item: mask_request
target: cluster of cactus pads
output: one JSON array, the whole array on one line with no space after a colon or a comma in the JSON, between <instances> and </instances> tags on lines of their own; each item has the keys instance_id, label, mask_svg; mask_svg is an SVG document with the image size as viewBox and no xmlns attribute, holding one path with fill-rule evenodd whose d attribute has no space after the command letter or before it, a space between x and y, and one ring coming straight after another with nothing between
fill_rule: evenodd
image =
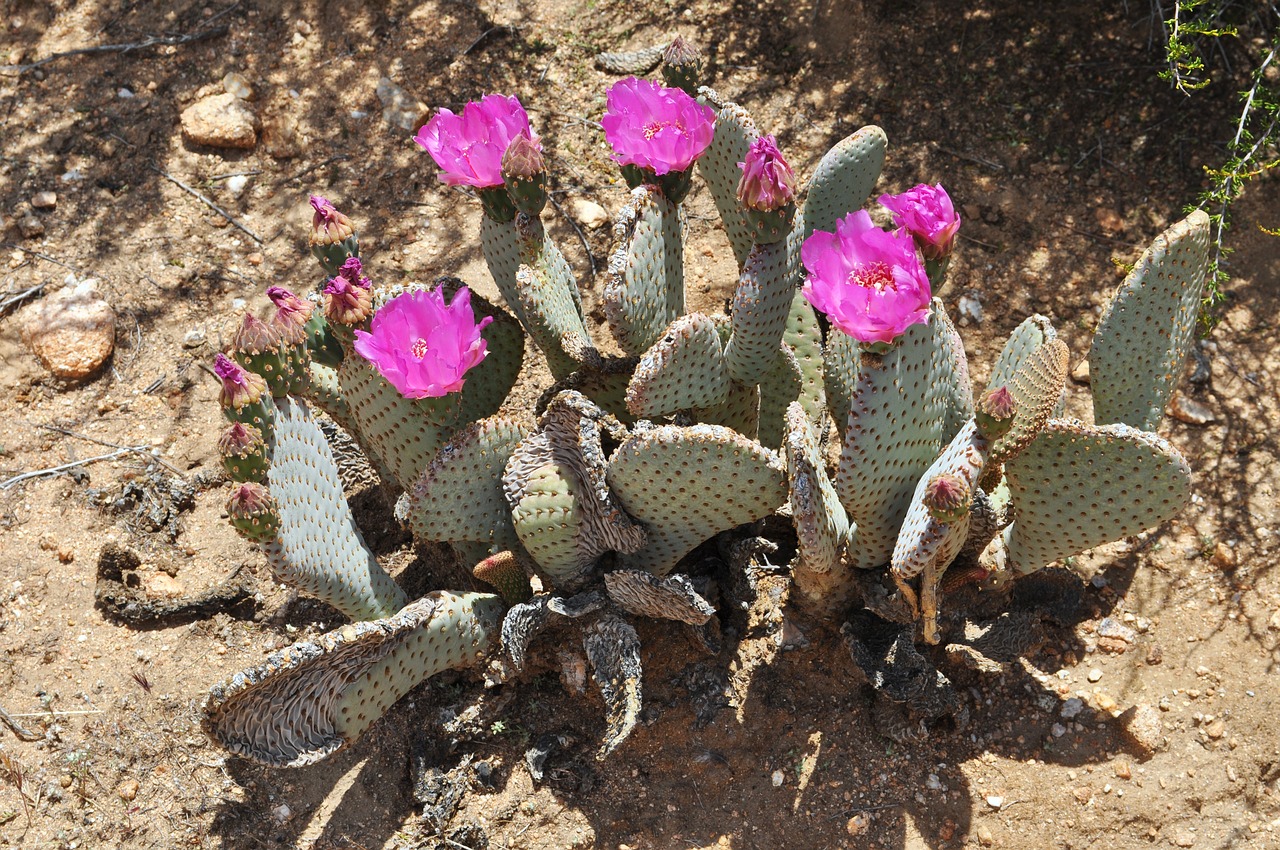
<instances>
[{"instance_id":1,"label":"cluster of cactus pads","mask_svg":"<svg viewBox=\"0 0 1280 850\"><path fill-rule=\"evenodd\" d=\"M632 617L659 618L715 630L706 578L680 572L693 550L741 526L778 514L794 524L791 603L834 620L859 602L861 577L875 574L926 644L939 643L947 573L988 577L1006 585L1055 561L1157 525L1176 514L1191 497L1188 463L1155 430L1182 368L1199 308L1207 258L1208 219L1196 213L1158 237L1120 287L1096 331L1091 353L1093 423L1060 418L1069 354L1046 318L1033 315L1013 332L984 387L975 393L961 340L938 298L890 344L861 342L822 320L803 295L802 245L866 204L885 160L886 137L867 126L835 145L818 163L800 202L765 211L743 204L740 164L762 135L746 111L696 83L696 55L674 44L663 72L714 117L714 135L695 161L719 211L740 271L728 316L685 312L683 196L689 187L689 162L680 173L624 162L632 196L617 223L603 300L615 354L598 349L572 270L539 221L546 181L536 137L519 133L502 156L500 183L476 181L485 212L479 242L507 309L488 303L451 278L428 285L378 287L363 276L357 234L348 218L317 198L312 250L327 272L323 290L303 298L273 287L270 318L245 317L230 352L216 363L229 427L219 444L234 486L227 510L238 531L262 547L277 579L330 603L353 622L318 639L293 645L213 689L205 707L205 728L228 751L272 766L311 764L350 743L404 693L441 670L487 665L491 682L519 676L540 633L552 623L577 631L608 711L601 758L628 737L641 707L640 646ZM395 513L417 540L448 543L488 592L438 591L412 602L379 564L357 529L318 410L349 432L398 501ZM405 392L367 347L388 304L426 293L470 315L473 359L463 381L446 391ZM526 340L534 344L554 378L535 411L511 410L510 398L524 367ZM945 258L928 266L932 278L945 274Z\"/></svg>"}]
</instances>

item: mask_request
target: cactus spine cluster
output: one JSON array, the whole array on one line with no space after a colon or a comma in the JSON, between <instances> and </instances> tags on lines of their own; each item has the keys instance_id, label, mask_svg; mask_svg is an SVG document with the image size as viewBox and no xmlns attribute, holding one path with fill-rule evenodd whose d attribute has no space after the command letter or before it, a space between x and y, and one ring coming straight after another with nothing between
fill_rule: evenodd
<instances>
[{"instance_id":1,"label":"cactus spine cluster","mask_svg":"<svg viewBox=\"0 0 1280 850\"><path fill-rule=\"evenodd\" d=\"M1046 319L1034 315L1015 330L977 399L959 336L939 299L891 342L863 343L822 321L802 292L805 241L863 208L882 170L888 140L878 127L864 127L830 149L800 192L785 161L743 108L696 84L701 59L683 42L668 51L667 77L714 117L714 134L695 164L717 207L739 268L729 315L686 312L683 200L694 168L664 173L628 162L623 171L635 185L618 220L603 296L608 332L624 356L603 355L586 320L574 272L539 220L546 193L545 161L535 135L518 131L489 174L474 177L484 212L478 243L507 309L470 295L470 327L483 333L475 362L448 392L406 393L366 345L397 297L438 288L442 304L463 289L455 278L388 288L366 278L355 225L326 201L316 198L311 246L327 277L309 300L272 288L273 318L244 317L229 357L216 363L229 427L218 446L235 487L227 512L244 537L261 545L277 578L330 603L355 623L312 642L298 644L213 690L206 704L206 730L228 750L269 765L308 764L349 744L406 690L438 671L491 661L512 676L524 668L549 622L575 623L609 714L600 755L613 751L634 730L642 698L639 638L627 619L646 616L700 627L716 615L701 579L681 572L690 552L719 535L782 511L795 524L794 603L834 617L855 599L858 574L882 573L928 643L939 642L948 570L1015 578L1071 554L1161 523L1190 499L1188 464L1168 442L1153 434L1186 353L1207 263L1207 218L1196 213L1159 237L1126 280L1099 326L1090 355L1096 424L1058 418L1068 354ZM391 492L401 493L395 514L419 539L449 543L492 593L437 592L411 603L366 546L344 497L337 464L316 420L321 410L353 436ZM555 380L536 413L504 410L522 371L526 339L534 344ZM773 183L743 192L744 160L763 151ZM430 341L425 330L405 344L411 370ZM524 116L515 100L488 96L485 107ZM926 255L933 284L945 273L946 258Z\"/></svg>"}]
</instances>

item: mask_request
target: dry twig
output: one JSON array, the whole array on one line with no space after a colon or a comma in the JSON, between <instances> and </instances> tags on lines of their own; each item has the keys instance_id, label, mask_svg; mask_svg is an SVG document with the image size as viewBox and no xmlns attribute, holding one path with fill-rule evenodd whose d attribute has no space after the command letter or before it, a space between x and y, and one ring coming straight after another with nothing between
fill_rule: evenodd
<instances>
[{"instance_id":1,"label":"dry twig","mask_svg":"<svg viewBox=\"0 0 1280 850\"><path fill-rule=\"evenodd\" d=\"M259 245L263 245L263 239L250 229L234 218L231 214L204 195L197 191L187 184L171 175L153 164L147 164L148 168L199 200L224 218L232 225L250 237Z\"/></svg>"},{"instance_id":2,"label":"dry twig","mask_svg":"<svg viewBox=\"0 0 1280 850\"><path fill-rule=\"evenodd\" d=\"M58 60L80 55L111 53L126 53L136 50L159 46L182 45L225 35L229 30L229 25L224 24L217 27L180 36L152 36L138 42L98 45L59 52L31 63L0 66L0 71L13 72L20 75Z\"/></svg>"}]
</instances>

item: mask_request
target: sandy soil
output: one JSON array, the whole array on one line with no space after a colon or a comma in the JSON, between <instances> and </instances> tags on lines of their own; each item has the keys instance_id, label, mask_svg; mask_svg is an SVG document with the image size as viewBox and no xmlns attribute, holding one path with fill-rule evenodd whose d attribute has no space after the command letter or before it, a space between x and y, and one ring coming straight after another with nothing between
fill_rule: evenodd
<instances>
[{"instance_id":1,"label":"sandy soil","mask_svg":"<svg viewBox=\"0 0 1280 850\"><path fill-rule=\"evenodd\" d=\"M21 310L0 307L0 479L112 451L95 442L151 448L0 490L0 703L37 741L0 726L0 845L26 848L171 847L1031 848L1280 846L1280 692L1275 683L1280 617L1276 452L1280 243L1256 229L1280 222L1275 180L1257 183L1238 207L1225 317L1203 345L1211 377L1181 391L1214 414L1207 426L1167 420L1162 431L1192 458L1195 504L1158 531L1074 561L1083 602L1044 645L1004 676L971 682L969 727L903 747L875 732L868 700L834 622L796 621L809 646L780 653L772 626L750 617L728 618L724 651L712 658L671 629L644 628L645 723L609 761L593 759L603 723L598 696L568 692L553 669L487 692L472 676L441 676L413 692L349 751L310 769L271 771L225 756L199 731L199 704L211 685L288 643L338 625L336 611L287 593L220 516L226 492L199 486L218 465L216 383L204 370L241 308L260 306L269 283L305 289L319 278L306 249L307 191L326 193L357 220L373 278L384 283L451 273L496 296L478 252L478 204L441 184L408 133L383 121L376 86L385 75L428 106L458 105L490 90L519 94L546 142L561 207L586 198L616 214L626 198L596 125L611 78L592 64L597 51L648 46L683 31L709 51L711 86L748 107L805 176L831 144L867 122L884 126L891 144L882 190L941 180L966 219L946 301L977 297L984 317L962 329L978 381L1011 329L1032 311L1049 315L1080 361L1106 292L1154 235L1181 215L1229 132L1232 81L1188 100L1163 85L1146 4L767 2L517 2L149 4L4 1L0 45L13 65L75 48L227 27L226 33L188 43L62 59L21 75L0 72L0 212L4 218L0 298L43 284L35 299L92 276L119 314L114 359L91 381L70 385L49 377L20 338ZM215 613L136 624L95 605L98 556L109 541L137 552L141 585L155 598L206 592L246 565L253 596ZM178 115L235 71L254 88L253 108L274 137L232 153L183 143ZM466 576L437 551L414 552L374 490L353 497L372 544L412 590L466 586ZM691 197L691 307L718 308L733 287L733 262L705 188ZM577 233L562 212L544 216L578 273L593 317L611 243L609 227ZM1137 704L1158 708L1166 742L1149 757L1128 745L1115 715ZM37 192L57 192L57 208L34 210L45 234L24 239L16 224ZM217 202L254 236L235 228L159 173L163 171ZM732 695L717 713L695 700L716 675ZM1132 645L1096 634L1104 616L1137 630ZM552 746L542 782L525 767L527 749ZM227 188L234 173L249 175L241 195ZM1061 714L1071 697L1084 703L1072 719Z\"/></svg>"}]
</instances>

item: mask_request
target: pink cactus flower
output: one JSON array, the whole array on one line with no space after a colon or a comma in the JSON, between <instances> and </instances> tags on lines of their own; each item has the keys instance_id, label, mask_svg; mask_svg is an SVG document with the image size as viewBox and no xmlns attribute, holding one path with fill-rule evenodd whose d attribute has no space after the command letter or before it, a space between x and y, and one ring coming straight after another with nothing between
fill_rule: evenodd
<instances>
[{"instance_id":1,"label":"pink cactus flower","mask_svg":"<svg viewBox=\"0 0 1280 850\"><path fill-rule=\"evenodd\" d=\"M863 343L891 343L911 325L927 321L931 297L929 280L909 236L901 231L890 233L877 228L866 211L856 211L837 222L835 233L816 231L802 245L801 258L808 274L802 293L815 308L824 313L837 328Z\"/></svg>"},{"instance_id":2,"label":"pink cactus flower","mask_svg":"<svg viewBox=\"0 0 1280 850\"><path fill-rule=\"evenodd\" d=\"M796 179L793 171L780 152L774 136L768 135L759 138L751 143L744 161L737 164L743 173L737 188L737 198L746 208L763 211L775 211L794 201Z\"/></svg>"},{"instance_id":3,"label":"pink cactus flower","mask_svg":"<svg viewBox=\"0 0 1280 850\"><path fill-rule=\"evenodd\" d=\"M392 299L373 315L371 333L355 330L355 350L366 359L406 398L440 397L463 388L465 373L485 359L487 344L480 333L493 319L487 316L477 324L470 306L470 290L463 286L447 306L442 289L409 292Z\"/></svg>"},{"instance_id":4,"label":"pink cactus flower","mask_svg":"<svg viewBox=\"0 0 1280 850\"><path fill-rule=\"evenodd\" d=\"M437 178L450 185L465 185L477 188L502 186L504 182L501 170L502 157L515 136L523 136L536 143L539 139L532 134L526 112L516 97L492 94L483 97L480 101L467 103L460 116L443 108L424 125L415 138L416 142L428 152L441 170Z\"/></svg>"},{"instance_id":5,"label":"pink cactus flower","mask_svg":"<svg viewBox=\"0 0 1280 850\"><path fill-rule=\"evenodd\" d=\"M606 139L614 150L613 160L621 165L634 165L648 170L659 176L688 170L713 139L715 114L711 108L700 104L682 90L662 87L658 82L629 77L615 83L607 92L606 112L601 121Z\"/></svg>"},{"instance_id":6,"label":"pink cactus flower","mask_svg":"<svg viewBox=\"0 0 1280 850\"><path fill-rule=\"evenodd\" d=\"M941 185L920 184L905 192L897 195L883 194L877 200L892 213L896 225L905 229L911 234L924 257L929 260L941 260L950 256L961 222L946 191Z\"/></svg>"}]
</instances>

